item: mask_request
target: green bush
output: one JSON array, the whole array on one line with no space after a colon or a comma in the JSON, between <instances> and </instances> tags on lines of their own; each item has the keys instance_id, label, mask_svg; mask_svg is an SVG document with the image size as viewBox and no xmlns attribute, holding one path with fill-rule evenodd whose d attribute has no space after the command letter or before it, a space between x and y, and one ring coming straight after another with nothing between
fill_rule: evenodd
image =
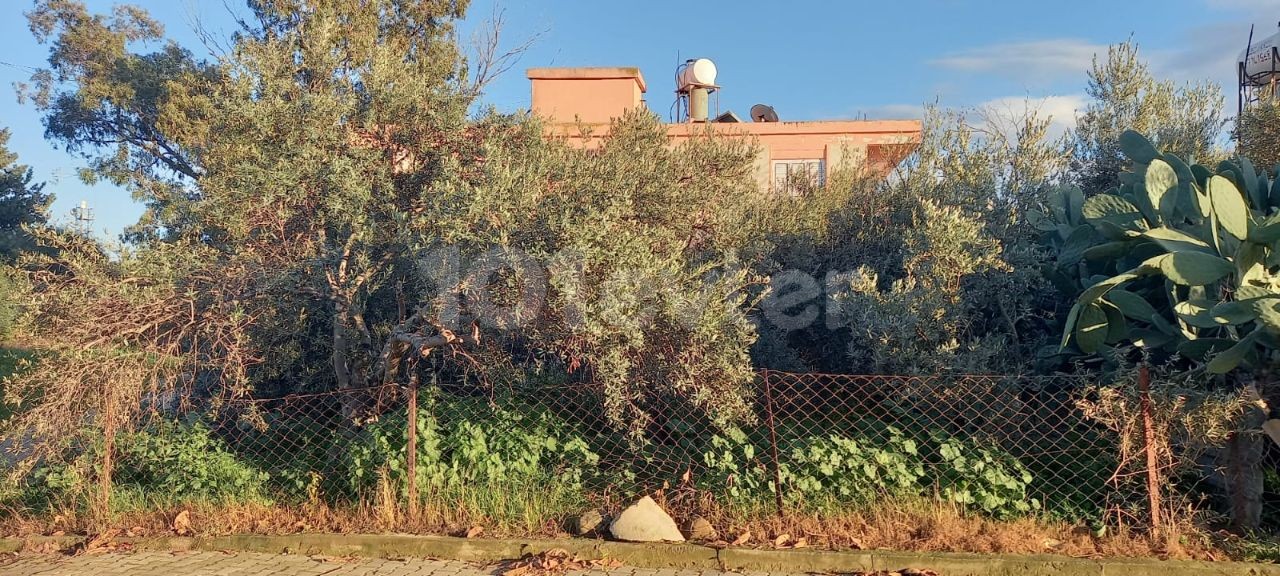
<instances>
[{"instance_id":1,"label":"green bush","mask_svg":"<svg viewBox=\"0 0 1280 576\"><path fill-rule=\"evenodd\" d=\"M113 473L113 507L118 509L197 502L230 503L236 502L265 501L267 474L240 460L204 425L165 422L146 429L117 436ZM25 506L43 507L63 505L84 505L89 490L101 471L102 444L98 441L67 462L45 464L37 467L27 479L18 496Z\"/></svg>"},{"instance_id":2,"label":"green bush","mask_svg":"<svg viewBox=\"0 0 1280 576\"><path fill-rule=\"evenodd\" d=\"M907 438L897 429L889 428L888 437L872 443L864 438L833 434L800 438L784 443L778 472L786 489L784 498L794 504L819 508L844 504L866 504L881 498L890 498L919 492L919 480L925 475L915 441ZM734 505L749 505L769 501L773 492L773 481L767 458L757 458L760 452L744 432L734 429L710 438L710 449L702 456L708 475L706 488L725 494Z\"/></svg>"},{"instance_id":3,"label":"green bush","mask_svg":"<svg viewBox=\"0 0 1280 576\"><path fill-rule=\"evenodd\" d=\"M223 503L263 500L269 475L240 460L202 423L188 424L165 422L146 430L117 437L114 483L120 489L136 488L145 497L167 502L205 501Z\"/></svg>"},{"instance_id":4,"label":"green bush","mask_svg":"<svg viewBox=\"0 0 1280 576\"><path fill-rule=\"evenodd\" d=\"M1006 518L1025 514L1041 509L1037 499L1028 498L1027 489L1033 479L1032 474L1019 460L996 448L988 447L972 442L966 442L936 431L931 437L937 444L939 461L934 467L937 483L942 495L950 501L970 507L975 507L996 518Z\"/></svg>"},{"instance_id":5,"label":"green bush","mask_svg":"<svg viewBox=\"0 0 1280 576\"><path fill-rule=\"evenodd\" d=\"M939 494L947 500L994 517L1006 518L1039 510L1039 502L1026 496L1032 477L1020 461L1002 451L934 432L923 446L897 428L889 427L870 437L863 434L810 436L781 441L779 475L785 488L783 496L789 505L818 510L867 505L879 501ZM703 488L725 496L731 506L748 509L773 505L774 484L770 461L763 453L764 442L754 440L745 432L735 429L711 437L703 458L705 473L700 483Z\"/></svg>"},{"instance_id":6,"label":"green bush","mask_svg":"<svg viewBox=\"0 0 1280 576\"><path fill-rule=\"evenodd\" d=\"M467 398L438 399L434 394L424 394L417 415L417 454L415 477L420 494L466 490L494 491L500 488L552 487L555 491L565 493L579 492L596 473L599 457L570 425L548 413L532 409L517 410L488 406L486 400ZM402 409L367 426L347 448L351 487L358 493L372 488L384 472L397 487L405 486L406 456L406 411Z\"/></svg>"},{"instance_id":7,"label":"green bush","mask_svg":"<svg viewBox=\"0 0 1280 576\"><path fill-rule=\"evenodd\" d=\"M896 428L889 428L889 436L876 442L834 435L804 439L788 448L789 464L780 468L784 483L789 481L791 498L807 501L835 500L841 502L862 502L905 495L916 491L924 470L915 441L905 437Z\"/></svg>"}]
</instances>

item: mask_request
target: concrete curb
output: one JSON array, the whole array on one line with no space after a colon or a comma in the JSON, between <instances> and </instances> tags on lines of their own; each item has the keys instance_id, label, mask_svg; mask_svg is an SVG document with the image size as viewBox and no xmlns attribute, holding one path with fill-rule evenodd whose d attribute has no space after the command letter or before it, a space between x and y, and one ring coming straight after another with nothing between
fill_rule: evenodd
<instances>
[{"instance_id":1,"label":"concrete curb","mask_svg":"<svg viewBox=\"0 0 1280 576\"><path fill-rule=\"evenodd\" d=\"M1026 556L878 551L764 550L741 548L716 549L692 544L640 544L581 539L563 540L497 540L408 535L330 534L299 534L291 535L249 535L194 537L125 538L114 540L138 550L163 551L236 551L341 556L386 557L425 557L491 563L560 548L588 559L613 558L630 567L775 572L841 573L909 568L929 568L944 576L1019 576L1040 574L1064 576L1280 576L1280 565L1230 562L1166 561L1161 560L1120 558L1092 560L1048 555ZM17 552L27 548L70 547L85 541L84 537L66 537L0 538L0 552Z\"/></svg>"}]
</instances>

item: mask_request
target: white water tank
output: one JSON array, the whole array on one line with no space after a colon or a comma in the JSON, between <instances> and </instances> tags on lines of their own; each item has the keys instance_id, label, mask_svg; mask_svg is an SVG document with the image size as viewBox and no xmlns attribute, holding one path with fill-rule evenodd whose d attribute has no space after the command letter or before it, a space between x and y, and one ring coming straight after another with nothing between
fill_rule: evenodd
<instances>
[{"instance_id":1,"label":"white water tank","mask_svg":"<svg viewBox=\"0 0 1280 576\"><path fill-rule=\"evenodd\" d=\"M714 87L717 71L715 64L711 60L704 58L700 58L689 62L683 69L680 74L679 81L679 89L682 91L687 91L692 88L705 87Z\"/></svg>"},{"instance_id":2,"label":"white water tank","mask_svg":"<svg viewBox=\"0 0 1280 576\"><path fill-rule=\"evenodd\" d=\"M1246 84L1256 86L1265 85L1280 76L1280 32L1266 38L1254 41L1249 48L1241 52L1238 63L1244 72L1243 80Z\"/></svg>"}]
</instances>

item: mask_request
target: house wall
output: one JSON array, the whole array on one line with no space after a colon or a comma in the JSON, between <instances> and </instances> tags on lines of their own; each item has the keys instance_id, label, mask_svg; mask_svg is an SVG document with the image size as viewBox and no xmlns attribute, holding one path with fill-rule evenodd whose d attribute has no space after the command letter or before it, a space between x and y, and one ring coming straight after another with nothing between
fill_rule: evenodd
<instances>
[{"instance_id":1,"label":"house wall","mask_svg":"<svg viewBox=\"0 0 1280 576\"><path fill-rule=\"evenodd\" d=\"M643 106L643 95L646 90L643 78L637 68L615 67L611 68L536 68L528 70L532 90L531 107L533 113L556 123L608 124L612 118L620 117L629 109Z\"/></svg>"},{"instance_id":2,"label":"house wall","mask_svg":"<svg viewBox=\"0 0 1280 576\"><path fill-rule=\"evenodd\" d=\"M719 136L739 137L752 140L760 149L754 170L763 190L772 189L774 162L791 160L821 160L827 174L844 163L865 166L875 174L887 174L919 144L923 124L915 120L883 120L865 121L838 120L797 122L688 123L668 124L667 131L673 145L711 132ZM626 111L644 105L645 82L637 68L535 68L528 71L532 93L531 112L545 119L547 136L564 137L571 145L595 148L607 134L611 120L623 115Z\"/></svg>"}]
</instances>

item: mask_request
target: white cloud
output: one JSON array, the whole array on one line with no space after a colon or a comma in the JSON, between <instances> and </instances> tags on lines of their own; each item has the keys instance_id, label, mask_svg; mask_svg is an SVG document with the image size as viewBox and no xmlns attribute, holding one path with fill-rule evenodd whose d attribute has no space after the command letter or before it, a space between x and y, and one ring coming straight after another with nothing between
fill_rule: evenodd
<instances>
[{"instance_id":1,"label":"white cloud","mask_svg":"<svg viewBox=\"0 0 1280 576\"><path fill-rule=\"evenodd\" d=\"M1013 96L992 99L977 105L977 110L989 120L995 123L997 129L1010 130L1014 128L1009 121L1019 119L1030 113L1049 121L1049 138L1057 138L1075 126L1077 113L1087 105L1087 97L1083 94L1067 94L1034 98Z\"/></svg>"},{"instance_id":2,"label":"white cloud","mask_svg":"<svg viewBox=\"0 0 1280 576\"><path fill-rule=\"evenodd\" d=\"M1088 100L1084 93L1074 94L1052 95L1043 97L1011 96L989 99L967 109L966 116L971 122L990 122L996 130L1012 132L1015 121L1029 114L1049 120L1049 137L1056 138L1075 126L1077 113L1086 107ZM926 105L897 103L878 106L868 109L864 115L870 119L921 119L926 111ZM861 111L857 116L864 117Z\"/></svg>"},{"instance_id":3,"label":"white cloud","mask_svg":"<svg viewBox=\"0 0 1280 576\"><path fill-rule=\"evenodd\" d=\"M1108 46L1072 38L1059 38L1024 42L995 44L973 48L951 53L930 62L935 65L946 69L964 72L988 72L1023 79L1053 79L1065 76L1079 76L1091 66L1095 54L1105 54Z\"/></svg>"}]
</instances>

